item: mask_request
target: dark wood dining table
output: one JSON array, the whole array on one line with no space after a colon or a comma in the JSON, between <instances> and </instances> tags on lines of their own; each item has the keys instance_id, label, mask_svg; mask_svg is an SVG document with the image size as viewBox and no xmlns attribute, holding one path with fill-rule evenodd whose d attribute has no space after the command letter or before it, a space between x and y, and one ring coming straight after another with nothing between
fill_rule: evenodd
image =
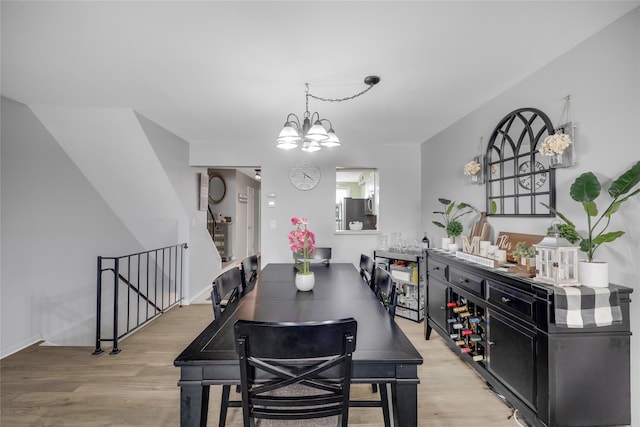
<instances>
[{"instance_id":1,"label":"dark wood dining table","mask_svg":"<svg viewBox=\"0 0 640 427\"><path fill-rule=\"evenodd\" d=\"M420 354L363 281L354 265L349 263L314 264L311 268L315 275L315 285L312 291L302 292L297 290L294 284L296 269L290 264L268 264L259 274L255 283L248 287L246 294L226 308L221 317L213 321L174 361L174 366L180 367L180 396L181 426L206 426L209 401L209 389L211 385L235 385L240 383L238 357L235 350L233 326L238 319L273 322L290 321L294 322L315 321L353 317L358 323L356 347L352 362L352 383L390 383L394 425L402 427L414 427L418 425L417 406L417 387L419 383L417 368L423 361Z\"/></svg>"}]
</instances>

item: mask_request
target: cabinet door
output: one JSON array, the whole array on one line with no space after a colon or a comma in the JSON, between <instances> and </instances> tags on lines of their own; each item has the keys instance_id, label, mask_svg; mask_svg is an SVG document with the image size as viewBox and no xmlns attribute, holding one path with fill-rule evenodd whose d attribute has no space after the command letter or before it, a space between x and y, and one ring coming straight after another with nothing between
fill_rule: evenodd
<instances>
[{"instance_id":1,"label":"cabinet door","mask_svg":"<svg viewBox=\"0 0 640 427\"><path fill-rule=\"evenodd\" d=\"M429 321L439 327L446 332L447 330L447 312L446 307L448 290L448 286L435 279L431 278L427 287L428 297L428 313Z\"/></svg>"},{"instance_id":2,"label":"cabinet door","mask_svg":"<svg viewBox=\"0 0 640 427\"><path fill-rule=\"evenodd\" d=\"M499 314L494 309L487 309L488 317L488 339L489 343L488 356L488 369L527 404L532 408L536 410L536 343L535 332L519 326L517 322Z\"/></svg>"}]
</instances>

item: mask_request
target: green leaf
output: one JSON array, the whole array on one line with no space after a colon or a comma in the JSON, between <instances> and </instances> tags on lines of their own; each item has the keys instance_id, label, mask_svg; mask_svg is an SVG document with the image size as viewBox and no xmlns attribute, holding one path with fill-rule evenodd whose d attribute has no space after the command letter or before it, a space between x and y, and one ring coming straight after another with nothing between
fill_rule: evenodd
<instances>
[{"instance_id":1,"label":"green leaf","mask_svg":"<svg viewBox=\"0 0 640 427\"><path fill-rule=\"evenodd\" d=\"M497 204L495 200L492 200L491 205L491 213L495 214L497 211Z\"/></svg>"},{"instance_id":2,"label":"green leaf","mask_svg":"<svg viewBox=\"0 0 640 427\"><path fill-rule=\"evenodd\" d=\"M435 225L441 228L446 228L445 225L440 222L436 221L432 221Z\"/></svg>"},{"instance_id":3,"label":"green leaf","mask_svg":"<svg viewBox=\"0 0 640 427\"><path fill-rule=\"evenodd\" d=\"M625 232L621 231L615 231L617 232L612 232L600 234L600 235L593 239L593 244L597 244L598 245L604 243L608 243L613 241L625 234Z\"/></svg>"},{"instance_id":4,"label":"green leaf","mask_svg":"<svg viewBox=\"0 0 640 427\"><path fill-rule=\"evenodd\" d=\"M623 194L627 193L629 191L636 185L640 182L640 161L638 161L628 170L615 180L612 183L608 191L611 197L616 198Z\"/></svg>"},{"instance_id":5,"label":"green leaf","mask_svg":"<svg viewBox=\"0 0 640 427\"><path fill-rule=\"evenodd\" d=\"M441 204L445 205L445 206L450 204L451 202L450 200L442 198L440 198L438 199Z\"/></svg>"},{"instance_id":6,"label":"green leaf","mask_svg":"<svg viewBox=\"0 0 640 427\"><path fill-rule=\"evenodd\" d=\"M595 175L591 172L586 172L579 176L570 187L570 195L573 200L580 202L588 202L593 201L600 195L601 187L600 183Z\"/></svg>"},{"instance_id":7,"label":"green leaf","mask_svg":"<svg viewBox=\"0 0 640 427\"><path fill-rule=\"evenodd\" d=\"M625 201L623 200L615 202L603 213L604 218L605 217L609 217L619 210L620 205Z\"/></svg>"},{"instance_id":8,"label":"green leaf","mask_svg":"<svg viewBox=\"0 0 640 427\"><path fill-rule=\"evenodd\" d=\"M589 240L585 239L583 239L580 243L580 250L584 252L589 252L590 249L592 245Z\"/></svg>"},{"instance_id":9,"label":"green leaf","mask_svg":"<svg viewBox=\"0 0 640 427\"><path fill-rule=\"evenodd\" d=\"M447 215L450 214L455 205L455 202L451 202L453 203L450 203L446 209L446 211L445 211Z\"/></svg>"},{"instance_id":10,"label":"green leaf","mask_svg":"<svg viewBox=\"0 0 640 427\"><path fill-rule=\"evenodd\" d=\"M593 217L597 216L598 212L597 206L595 202L592 201L582 202L585 211L588 215Z\"/></svg>"},{"instance_id":11,"label":"green leaf","mask_svg":"<svg viewBox=\"0 0 640 427\"><path fill-rule=\"evenodd\" d=\"M558 211L547 204L540 202L542 205L548 209L554 214L560 218L566 223L575 229L575 225L564 215Z\"/></svg>"}]
</instances>

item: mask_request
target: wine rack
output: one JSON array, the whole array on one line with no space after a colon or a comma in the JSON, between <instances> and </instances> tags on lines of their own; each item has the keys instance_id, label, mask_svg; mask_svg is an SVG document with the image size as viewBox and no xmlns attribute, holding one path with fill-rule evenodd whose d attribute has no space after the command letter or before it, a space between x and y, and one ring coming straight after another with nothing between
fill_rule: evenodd
<instances>
[{"instance_id":1,"label":"wine rack","mask_svg":"<svg viewBox=\"0 0 640 427\"><path fill-rule=\"evenodd\" d=\"M461 354L465 354L473 361L484 365L487 341L486 321L484 308L470 301L465 297L452 292L450 302L447 303L448 315L447 321L448 325L449 336L454 342Z\"/></svg>"}]
</instances>

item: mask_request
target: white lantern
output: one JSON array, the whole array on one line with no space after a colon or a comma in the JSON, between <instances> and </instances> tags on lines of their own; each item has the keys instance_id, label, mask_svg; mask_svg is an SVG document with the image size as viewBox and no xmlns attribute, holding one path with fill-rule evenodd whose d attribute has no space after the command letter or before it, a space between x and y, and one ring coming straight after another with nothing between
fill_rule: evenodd
<instances>
[{"instance_id":1,"label":"white lantern","mask_svg":"<svg viewBox=\"0 0 640 427\"><path fill-rule=\"evenodd\" d=\"M554 221L548 231L547 236L542 241L535 245L536 249L536 280L548 283L557 286L579 286L578 275L578 247L573 245L560 235L558 228L558 222Z\"/></svg>"}]
</instances>

